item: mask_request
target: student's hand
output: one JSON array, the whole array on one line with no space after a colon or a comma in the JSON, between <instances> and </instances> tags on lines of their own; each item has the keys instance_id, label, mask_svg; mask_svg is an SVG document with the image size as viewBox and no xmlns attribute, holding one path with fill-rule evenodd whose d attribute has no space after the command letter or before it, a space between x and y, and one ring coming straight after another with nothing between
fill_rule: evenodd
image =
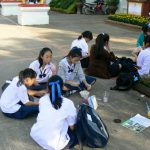
<instances>
[{"instance_id":1,"label":"student's hand","mask_svg":"<svg viewBox=\"0 0 150 150\"><path fill-rule=\"evenodd\" d=\"M90 84L86 84L87 90L90 91L91 89L91 85Z\"/></svg>"},{"instance_id":2,"label":"student's hand","mask_svg":"<svg viewBox=\"0 0 150 150\"><path fill-rule=\"evenodd\" d=\"M30 101L25 104L27 106L34 106L39 105L39 102L34 102Z\"/></svg>"},{"instance_id":3,"label":"student's hand","mask_svg":"<svg viewBox=\"0 0 150 150\"><path fill-rule=\"evenodd\" d=\"M33 90L27 90L27 93L32 96L42 96L47 93L48 93L48 90L43 90L39 91Z\"/></svg>"},{"instance_id":4,"label":"student's hand","mask_svg":"<svg viewBox=\"0 0 150 150\"><path fill-rule=\"evenodd\" d=\"M38 96L42 96L48 93L48 90L42 90L40 91L36 91L38 92L34 95Z\"/></svg>"},{"instance_id":5,"label":"student's hand","mask_svg":"<svg viewBox=\"0 0 150 150\"><path fill-rule=\"evenodd\" d=\"M56 75L57 73L57 69L55 64L51 63L51 67L52 75Z\"/></svg>"},{"instance_id":6,"label":"student's hand","mask_svg":"<svg viewBox=\"0 0 150 150\"><path fill-rule=\"evenodd\" d=\"M43 95L48 93L48 92L47 88L46 90L42 90L38 92L41 92L39 93Z\"/></svg>"},{"instance_id":7,"label":"student's hand","mask_svg":"<svg viewBox=\"0 0 150 150\"><path fill-rule=\"evenodd\" d=\"M68 91L69 89L65 86L64 85L62 89L65 91Z\"/></svg>"},{"instance_id":8,"label":"student's hand","mask_svg":"<svg viewBox=\"0 0 150 150\"><path fill-rule=\"evenodd\" d=\"M39 84L37 80L36 82L35 80L34 85L38 85Z\"/></svg>"}]
</instances>

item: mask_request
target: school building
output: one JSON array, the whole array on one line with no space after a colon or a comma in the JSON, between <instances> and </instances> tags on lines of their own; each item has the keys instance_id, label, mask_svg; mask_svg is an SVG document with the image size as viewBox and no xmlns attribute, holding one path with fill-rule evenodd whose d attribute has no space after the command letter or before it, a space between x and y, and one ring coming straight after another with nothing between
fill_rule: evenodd
<instances>
[{"instance_id":1,"label":"school building","mask_svg":"<svg viewBox=\"0 0 150 150\"><path fill-rule=\"evenodd\" d=\"M138 15L143 16L149 16L150 14L149 15L150 11L150 0L120 0L120 2L118 8L117 13L125 13Z\"/></svg>"}]
</instances>

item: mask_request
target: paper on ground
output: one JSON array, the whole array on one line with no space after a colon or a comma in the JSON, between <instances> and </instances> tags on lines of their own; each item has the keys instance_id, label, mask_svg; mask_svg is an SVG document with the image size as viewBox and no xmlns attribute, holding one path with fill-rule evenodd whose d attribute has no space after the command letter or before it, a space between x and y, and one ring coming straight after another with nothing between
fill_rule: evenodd
<instances>
[{"instance_id":1,"label":"paper on ground","mask_svg":"<svg viewBox=\"0 0 150 150\"><path fill-rule=\"evenodd\" d=\"M137 115L129 119L144 126L145 127L149 127L150 125L150 119L147 118L142 116L139 114L137 114Z\"/></svg>"}]
</instances>

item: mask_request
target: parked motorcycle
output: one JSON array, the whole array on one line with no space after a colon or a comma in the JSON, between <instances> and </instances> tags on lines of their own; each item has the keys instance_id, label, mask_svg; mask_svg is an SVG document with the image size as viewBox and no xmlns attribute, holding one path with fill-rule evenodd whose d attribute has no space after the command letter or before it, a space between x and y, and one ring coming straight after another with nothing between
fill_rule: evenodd
<instances>
[{"instance_id":1,"label":"parked motorcycle","mask_svg":"<svg viewBox=\"0 0 150 150\"><path fill-rule=\"evenodd\" d=\"M82 9L82 13L87 15L98 14L108 14L109 12L107 11L109 11L106 5L104 4L104 0L98 0L92 3L84 3Z\"/></svg>"}]
</instances>

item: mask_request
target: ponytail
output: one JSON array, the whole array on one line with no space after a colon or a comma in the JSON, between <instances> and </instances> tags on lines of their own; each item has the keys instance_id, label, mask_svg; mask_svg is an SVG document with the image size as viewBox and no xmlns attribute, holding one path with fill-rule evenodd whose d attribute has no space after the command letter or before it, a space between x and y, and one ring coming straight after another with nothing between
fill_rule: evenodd
<instances>
[{"instance_id":1,"label":"ponytail","mask_svg":"<svg viewBox=\"0 0 150 150\"><path fill-rule=\"evenodd\" d=\"M149 24L146 24L142 26L142 30L144 34L145 35L146 35L149 27Z\"/></svg>"},{"instance_id":2,"label":"ponytail","mask_svg":"<svg viewBox=\"0 0 150 150\"><path fill-rule=\"evenodd\" d=\"M104 51L104 49L105 43L109 41L109 35L105 33L102 33L98 35L96 39L96 43L94 49L94 54L96 59L98 59L103 55Z\"/></svg>"},{"instance_id":3,"label":"ponytail","mask_svg":"<svg viewBox=\"0 0 150 150\"><path fill-rule=\"evenodd\" d=\"M78 37L78 41L79 40L83 38L86 38L90 40L94 39L93 38L92 32L90 31L85 31Z\"/></svg>"},{"instance_id":4,"label":"ponytail","mask_svg":"<svg viewBox=\"0 0 150 150\"><path fill-rule=\"evenodd\" d=\"M50 95L50 100L54 108L57 110L60 108L61 108L63 99L62 98L62 91L63 81L59 76L55 75L56 76L52 76L49 80L48 83L48 87Z\"/></svg>"},{"instance_id":5,"label":"ponytail","mask_svg":"<svg viewBox=\"0 0 150 150\"><path fill-rule=\"evenodd\" d=\"M23 71L20 71L19 76L19 80L17 84L18 87L22 85L23 83Z\"/></svg>"},{"instance_id":6,"label":"ponytail","mask_svg":"<svg viewBox=\"0 0 150 150\"><path fill-rule=\"evenodd\" d=\"M27 69L20 71L19 76L19 80L17 84L18 87L21 86L26 78L33 78L31 79L36 78L36 72L33 70L29 68L25 68Z\"/></svg>"},{"instance_id":7,"label":"ponytail","mask_svg":"<svg viewBox=\"0 0 150 150\"><path fill-rule=\"evenodd\" d=\"M147 35L144 39L144 44L146 48L149 47L150 47L150 35Z\"/></svg>"},{"instance_id":8,"label":"ponytail","mask_svg":"<svg viewBox=\"0 0 150 150\"><path fill-rule=\"evenodd\" d=\"M83 36L81 34L78 38L78 40L82 39Z\"/></svg>"}]
</instances>

